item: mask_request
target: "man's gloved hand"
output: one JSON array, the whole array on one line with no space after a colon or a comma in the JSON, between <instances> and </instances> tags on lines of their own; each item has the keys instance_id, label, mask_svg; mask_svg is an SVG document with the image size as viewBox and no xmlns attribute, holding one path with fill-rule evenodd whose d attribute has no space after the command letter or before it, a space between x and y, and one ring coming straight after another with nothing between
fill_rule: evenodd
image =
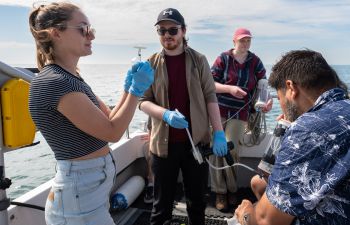
<instances>
[{"instance_id":1,"label":"man's gloved hand","mask_svg":"<svg viewBox=\"0 0 350 225\"><path fill-rule=\"evenodd\" d=\"M132 68L132 81L131 85L129 89L129 93L135 96L140 97L141 97L146 90L151 86L154 80L154 71L151 66L149 62L139 62L135 64L134 64Z\"/></svg>"},{"instance_id":2,"label":"man's gloved hand","mask_svg":"<svg viewBox=\"0 0 350 225\"><path fill-rule=\"evenodd\" d=\"M180 112L174 111L166 110L163 115L163 120L172 127L179 129L189 128L188 127L188 123L185 118Z\"/></svg>"},{"instance_id":3,"label":"man's gloved hand","mask_svg":"<svg viewBox=\"0 0 350 225\"><path fill-rule=\"evenodd\" d=\"M220 130L216 131L214 131L213 144L213 153L217 156L223 157L224 156L227 154L227 144L224 131Z\"/></svg>"},{"instance_id":4,"label":"man's gloved hand","mask_svg":"<svg viewBox=\"0 0 350 225\"><path fill-rule=\"evenodd\" d=\"M128 70L127 75L125 77L124 84L124 88L125 92L129 92L129 89L132 83L132 70L130 70L132 69Z\"/></svg>"}]
</instances>

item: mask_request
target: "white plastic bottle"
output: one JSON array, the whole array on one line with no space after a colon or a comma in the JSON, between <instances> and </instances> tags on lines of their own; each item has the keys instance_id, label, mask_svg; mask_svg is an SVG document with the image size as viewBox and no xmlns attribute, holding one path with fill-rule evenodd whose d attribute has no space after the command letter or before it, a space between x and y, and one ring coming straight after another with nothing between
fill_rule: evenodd
<instances>
[{"instance_id":1,"label":"white plastic bottle","mask_svg":"<svg viewBox=\"0 0 350 225\"><path fill-rule=\"evenodd\" d=\"M130 178L120 187L118 189L112 197L111 200L111 209L114 210L119 210L128 208L135 200L140 194L144 188L145 184L145 183L144 179L140 176L134 176Z\"/></svg>"},{"instance_id":2,"label":"white plastic bottle","mask_svg":"<svg viewBox=\"0 0 350 225\"><path fill-rule=\"evenodd\" d=\"M259 111L261 108L265 107L270 97L270 94L268 90L268 81L265 79L261 79L258 81L257 92L258 90L257 97L257 101L254 106L255 108L255 109Z\"/></svg>"}]
</instances>

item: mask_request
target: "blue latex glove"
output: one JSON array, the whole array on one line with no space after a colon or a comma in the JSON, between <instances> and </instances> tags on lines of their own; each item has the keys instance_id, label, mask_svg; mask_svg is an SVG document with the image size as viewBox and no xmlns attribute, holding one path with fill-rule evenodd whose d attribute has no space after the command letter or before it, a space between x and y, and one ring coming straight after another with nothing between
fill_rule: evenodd
<instances>
[{"instance_id":1,"label":"blue latex glove","mask_svg":"<svg viewBox=\"0 0 350 225\"><path fill-rule=\"evenodd\" d=\"M224 131L220 130L218 131L214 131L213 144L213 153L217 156L223 157L224 156L227 154L227 144Z\"/></svg>"},{"instance_id":2,"label":"blue latex glove","mask_svg":"<svg viewBox=\"0 0 350 225\"><path fill-rule=\"evenodd\" d=\"M146 62L138 61L132 65L131 72L133 73L137 72L140 68L141 66L142 68L142 65Z\"/></svg>"},{"instance_id":3,"label":"blue latex glove","mask_svg":"<svg viewBox=\"0 0 350 225\"><path fill-rule=\"evenodd\" d=\"M179 112L175 111L166 110L164 114L163 115L163 120L172 127L179 129L189 128L188 127L188 123L185 118L186 117Z\"/></svg>"},{"instance_id":4,"label":"blue latex glove","mask_svg":"<svg viewBox=\"0 0 350 225\"><path fill-rule=\"evenodd\" d=\"M129 69L126 76L125 77L124 84L124 88L125 92L129 92L130 87L132 83L132 81L133 73L137 72L137 71L143 64L144 63L137 61L139 62L134 63L131 68L132 69Z\"/></svg>"},{"instance_id":5,"label":"blue latex glove","mask_svg":"<svg viewBox=\"0 0 350 225\"><path fill-rule=\"evenodd\" d=\"M132 70L128 70L127 75L125 77L124 84L124 88L125 92L129 92L129 89L132 83Z\"/></svg>"},{"instance_id":6,"label":"blue latex glove","mask_svg":"<svg viewBox=\"0 0 350 225\"><path fill-rule=\"evenodd\" d=\"M152 84L154 80L154 71L151 66L149 62L137 62L132 68L132 82L128 92L135 96L139 97L143 96L143 94ZM133 71L136 70L135 72Z\"/></svg>"}]
</instances>

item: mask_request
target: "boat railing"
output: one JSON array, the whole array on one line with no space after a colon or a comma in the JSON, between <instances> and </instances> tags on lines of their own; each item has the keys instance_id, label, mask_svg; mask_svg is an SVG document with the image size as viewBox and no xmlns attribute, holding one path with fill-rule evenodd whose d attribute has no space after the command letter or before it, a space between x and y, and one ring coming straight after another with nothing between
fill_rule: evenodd
<instances>
[{"instance_id":1,"label":"boat railing","mask_svg":"<svg viewBox=\"0 0 350 225\"><path fill-rule=\"evenodd\" d=\"M8 150L8 148L4 146L4 139L0 137L0 225L8 225L8 216L7 209L10 205L10 201L6 195L6 189L11 185L11 181L5 177L5 171L4 152ZM15 78L19 78L28 82L30 82L35 75L34 73L28 70L17 68L12 67L0 61L0 87L10 80ZM3 137L3 126L0 122L0 136ZM3 118L2 114L0 109L0 118ZM1 107L5 107L2 104ZM17 149L16 147L12 149Z\"/></svg>"}]
</instances>

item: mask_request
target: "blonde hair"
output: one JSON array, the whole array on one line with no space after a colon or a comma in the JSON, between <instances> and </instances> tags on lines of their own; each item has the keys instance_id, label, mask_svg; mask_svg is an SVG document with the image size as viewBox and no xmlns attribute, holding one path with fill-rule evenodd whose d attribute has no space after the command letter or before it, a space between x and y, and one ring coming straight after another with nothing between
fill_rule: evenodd
<instances>
[{"instance_id":1,"label":"blonde hair","mask_svg":"<svg viewBox=\"0 0 350 225\"><path fill-rule=\"evenodd\" d=\"M51 40L50 32L52 28L56 28L60 30L65 30L66 22L70 20L74 11L79 10L79 7L70 3L62 2L58 3L53 3L46 5L40 5L39 7L33 8L29 16L29 24L30 30L35 40L36 46L37 60L37 64L39 71L48 63L54 62L55 58L52 39Z\"/></svg>"}]
</instances>

